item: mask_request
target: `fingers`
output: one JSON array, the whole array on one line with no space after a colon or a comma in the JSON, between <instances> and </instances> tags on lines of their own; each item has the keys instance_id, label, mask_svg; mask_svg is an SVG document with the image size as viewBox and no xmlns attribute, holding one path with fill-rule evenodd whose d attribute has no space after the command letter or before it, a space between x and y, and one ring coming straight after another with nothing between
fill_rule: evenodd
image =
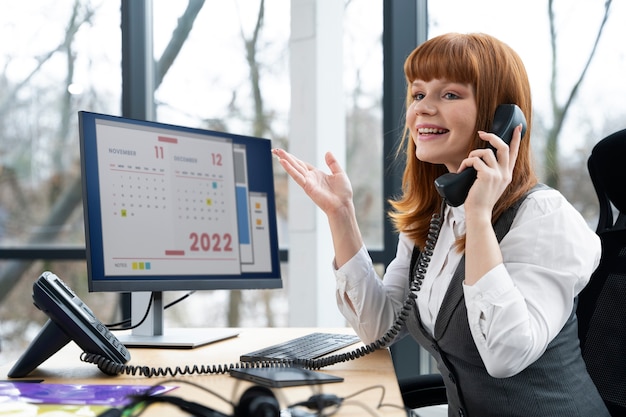
<instances>
[{"instance_id":1,"label":"fingers","mask_svg":"<svg viewBox=\"0 0 626 417\"><path fill-rule=\"evenodd\" d=\"M306 181L305 175L309 168L306 164L295 157L291 154L281 149L272 149L272 154L277 157L279 162L285 171L300 185L304 185Z\"/></svg>"},{"instance_id":2,"label":"fingers","mask_svg":"<svg viewBox=\"0 0 626 417\"><path fill-rule=\"evenodd\" d=\"M463 160L457 172L462 171L468 167L472 167L479 170L491 167L495 168L499 167L510 175L514 168L520 148L522 127L521 124L514 129L510 146L495 134L482 131L478 132L479 137L489 143L493 149L476 149L471 152L465 160Z\"/></svg>"},{"instance_id":3,"label":"fingers","mask_svg":"<svg viewBox=\"0 0 626 417\"><path fill-rule=\"evenodd\" d=\"M299 159L282 149L276 148L272 150L272 154L277 157L282 166L290 173L294 171L304 176L306 172L315 169L314 166ZM344 172L337 160L331 152L327 152L325 155L325 161L332 174L339 174Z\"/></svg>"},{"instance_id":4,"label":"fingers","mask_svg":"<svg viewBox=\"0 0 626 417\"><path fill-rule=\"evenodd\" d=\"M334 156L331 152L327 152L325 155L325 161L330 170L332 174L338 174L343 173L343 170L338 162Z\"/></svg>"},{"instance_id":5,"label":"fingers","mask_svg":"<svg viewBox=\"0 0 626 417\"><path fill-rule=\"evenodd\" d=\"M279 162L287 162L287 163L300 171L306 170L310 168L310 166L304 162L300 160L293 155L281 149L273 149L272 152L279 160Z\"/></svg>"},{"instance_id":6,"label":"fingers","mask_svg":"<svg viewBox=\"0 0 626 417\"><path fill-rule=\"evenodd\" d=\"M480 138L488 142L491 146L497 156L497 161L500 165L507 166L512 169L512 165L514 165L518 155L521 139L522 125L520 124L513 129L512 138L509 145L507 143L496 135L492 133L488 133L483 131L478 132ZM471 152L476 156L480 157L484 162L488 162L488 166L494 162L491 153L486 152L481 149Z\"/></svg>"}]
</instances>

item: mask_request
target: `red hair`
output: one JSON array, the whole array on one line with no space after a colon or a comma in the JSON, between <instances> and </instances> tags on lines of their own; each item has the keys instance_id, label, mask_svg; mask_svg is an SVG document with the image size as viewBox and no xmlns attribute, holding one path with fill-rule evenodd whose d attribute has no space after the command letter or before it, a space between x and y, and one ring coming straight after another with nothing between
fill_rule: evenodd
<instances>
[{"instance_id":1,"label":"red hair","mask_svg":"<svg viewBox=\"0 0 626 417\"><path fill-rule=\"evenodd\" d=\"M532 107L529 80L524 66L518 54L506 44L491 36L484 34L460 34L450 33L430 39L416 48L405 61L404 68L407 84L406 109L412 104L411 83L416 80L428 81L437 79L470 84L474 89L477 108L476 130L489 131L496 108L499 104L514 103L520 107L527 119L527 130L522 140L511 182L495 206L492 221L496 220L502 213L538 182L532 166L530 135L532 123ZM390 201L392 208L389 214L397 231L406 233L422 249L425 242L432 214L437 211L441 203L441 199L434 186L434 180L447 171L446 166L420 161L415 156L415 144L406 125L398 153L398 157L404 151L406 162L402 184L402 192L398 199ZM476 134L467 151L487 146Z\"/></svg>"}]
</instances>

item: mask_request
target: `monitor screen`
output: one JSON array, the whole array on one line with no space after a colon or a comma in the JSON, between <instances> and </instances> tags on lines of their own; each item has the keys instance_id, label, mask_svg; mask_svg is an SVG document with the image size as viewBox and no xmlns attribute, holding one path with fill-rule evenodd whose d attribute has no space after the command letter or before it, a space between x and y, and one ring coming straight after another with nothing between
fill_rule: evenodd
<instances>
[{"instance_id":1,"label":"monitor screen","mask_svg":"<svg viewBox=\"0 0 626 417\"><path fill-rule=\"evenodd\" d=\"M234 330L206 332L195 329L163 330L163 291L282 288L280 271L271 147L271 141L264 139L80 111L79 118L82 184L89 291L128 292L132 294L133 334L122 340L127 346L166 347L194 347L236 335Z\"/></svg>"},{"instance_id":2,"label":"monitor screen","mask_svg":"<svg viewBox=\"0 0 626 417\"><path fill-rule=\"evenodd\" d=\"M281 283L274 192L274 184L270 140L85 112L79 112L81 159L89 289L93 291L148 291L281 288Z\"/></svg>"}]
</instances>

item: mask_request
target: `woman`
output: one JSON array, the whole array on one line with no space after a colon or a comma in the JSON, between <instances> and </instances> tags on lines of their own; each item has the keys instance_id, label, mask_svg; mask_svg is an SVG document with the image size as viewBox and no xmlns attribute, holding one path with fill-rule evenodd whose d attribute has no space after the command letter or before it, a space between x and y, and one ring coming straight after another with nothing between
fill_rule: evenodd
<instances>
[{"instance_id":1,"label":"woman","mask_svg":"<svg viewBox=\"0 0 626 417\"><path fill-rule=\"evenodd\" d=\"M434 356L446 384L450 416L582 416L609 416L600 397L586 371L578 345L575 309L576 298L600 260L600 242L579 214L556 190L538 186L531 164L531 93L526 71L518 55L509 46L485 34L447 34L432 39L417 47L404 62L407 85L406 129L402 147L407 150L402 195L393 202L390 215L399 233L397 252L382 281L376 275L357 226L350 182L330 152L326 155L329 175L281 150L274 151L282 166L328 216L334 244L338 307L362 339L368 343L382 337L393 324L411 290L409 277L417 275L416 301L403 328ZM463 205L456 207L444 206L432 182L446 172L459 172L471 167L478 173ZM521 108L528 122L523 139L521 125L515 128L510 145L488 131L498 104L515 103ZM442 218L437 244L428 238L433 214L441 210ZM416 267L415 253L425 252L425 270ZM488 144L497 150L484 149Z\"/></svg>"}]
</instances>

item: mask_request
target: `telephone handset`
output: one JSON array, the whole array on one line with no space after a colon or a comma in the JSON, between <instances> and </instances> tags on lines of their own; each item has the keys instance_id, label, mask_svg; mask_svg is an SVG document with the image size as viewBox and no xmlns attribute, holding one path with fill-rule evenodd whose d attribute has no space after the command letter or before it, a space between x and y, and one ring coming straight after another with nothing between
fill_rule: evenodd
<instances>
[{"instance_id":1,"label":"telephone handset","mask_svg":"<svg viewBox=\"0 0 626 417\"><path fill-rule=\"evenodd\" d=\"M468 193L476 178L476 169L469 167L459 173L447 173L442 175L435 180L435 185L439 194L444 198L448 205L456 207L464 203ZM511 142L514 129L522 123L522 138L526 131L526 120L522 111L516 104L501 104L497 108L495 113L491 132L495 134L508 144ZM495 152L495 150L490 144L488 147Z\"/></svg>"},{"instance_id":2,"label":"telephone handset","mask_svg":"<svg viewBox=\"0 0 626 417\"><path fill-rule=\"evenodd\" d=\"M33 285L33 298L35 306L47 314L50 318L22 356L16 363L7 375L12 378L17 378L26 376L44 361L72 340L86 352L97 354L119 364L123 364L130 360L130 354L123 344L99 321L88 307L64 282L53 273L45 271ZM101 367L102 372L109 373Z\"/></svg>"}]
</instances>

